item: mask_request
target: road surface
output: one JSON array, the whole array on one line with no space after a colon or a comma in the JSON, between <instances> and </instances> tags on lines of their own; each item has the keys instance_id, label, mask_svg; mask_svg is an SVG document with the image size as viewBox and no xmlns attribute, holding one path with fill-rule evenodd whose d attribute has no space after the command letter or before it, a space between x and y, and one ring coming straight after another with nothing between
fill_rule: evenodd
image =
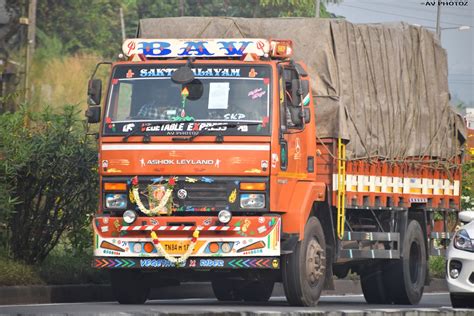
<instances>
[{"instance_id":1,"label":"road surface","mask_svg":"<svg viewBox=\"0 0 474 316\"><path fill-rule=\"evenodd\" d=\"M81 314L96 315L110 315L119 313L143 315L148 314L170 313L186 314L203 314L207 312L251 312L255 313L262 312L279 312L284 313L300 311L328 312L333 311L345 311L390 310L394 311L399 310L428 309L451 308L449 293L426 293L418 306L395 305L367 305L362 295L344 295L322 296L319 305L313 308L289 307L284 297L273 297L267 304L251 304L242 302L236 303L220 302L215 299L206 298L198 299L152 300L143 305L121 305L115 302L47 304L23 305L12 305L0 306L0 315L11 314L20 315L45 314L77 315Z\"/></svg>"}]
</instances>

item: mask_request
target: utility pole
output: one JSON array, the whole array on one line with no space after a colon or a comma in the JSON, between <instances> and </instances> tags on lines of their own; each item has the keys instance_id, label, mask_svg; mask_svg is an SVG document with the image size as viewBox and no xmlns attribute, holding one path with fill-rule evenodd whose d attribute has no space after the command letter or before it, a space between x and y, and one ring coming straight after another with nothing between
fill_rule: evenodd
<instances>
[{"instance_id":1,"label":"utility pole","mask_svg":"<svg viewBox=\"0 0 474 316\"><path fill-rule=\"evenodd\" d=\"M180 0L179 3L179 8L180 16L184 16L184 10L185 12L184 7L185 5L184 0Z\"/></svg>"},{"instance_id":2,"label":"utility pole","mask_svg":"<svg viewBox=\"0 0 474 316\"><path fill-rule=\"evenodd\" d=\"M440 19L440 15L441 9L440 11L441 6L439 1L436 3L438 4L437 9L436 27L436 33L439 41L441 41L441 34Z\"/></svg>"},{"instance_id":3,"label":"utility pole","mask_svg":"<svg viewBox=\"0 0 474 316\"><path fill-rule=\"evenodd\" d=\"M121 6L119 10L120 16L121 29L122 35L122 41L125 41L126 38L125 27L124 19L123 10Z\"/></svg>"},{"instance_id":4,"label":"utility pole","mask_svg":"<svg viewBox=\"0 0 474 316\"><path fill-rule=\"evenodd\" d=\"M315 0L315 17L318 18L320 17L320 0Z\"/></svg>"},{"instance_id":5,"label":"utility pole","mask_svg":"<svg viewBox=\"0 0 474 316\"><path fill-rule=\"evenodd\" d=\"M36 16L37 0L29 0L28 13L28 20L27 43L26 50L25 73L25 82L24 101L28 101L29 78L29 74L34 53L35 47L36 25Z\"/></svg>"}]
</instances>

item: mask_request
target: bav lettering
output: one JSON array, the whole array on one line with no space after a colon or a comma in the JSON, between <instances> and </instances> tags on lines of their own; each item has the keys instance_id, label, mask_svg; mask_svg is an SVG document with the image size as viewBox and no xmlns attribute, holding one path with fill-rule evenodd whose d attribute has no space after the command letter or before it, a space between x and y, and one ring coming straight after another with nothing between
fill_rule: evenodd
<instances>
[{"instance_id":1,"label":"bav lettering","mask_svg":"<svg viewBox=\"0 0 474 316\"><path fill-rule=\"evenodd\" d=\"M241 77L240 69L236 68L196 68L192 70L196 77ZM176 70L176 68L153 68L149 69L140 69L140 77L170 77Z\"/></svg>"}]
</instances>

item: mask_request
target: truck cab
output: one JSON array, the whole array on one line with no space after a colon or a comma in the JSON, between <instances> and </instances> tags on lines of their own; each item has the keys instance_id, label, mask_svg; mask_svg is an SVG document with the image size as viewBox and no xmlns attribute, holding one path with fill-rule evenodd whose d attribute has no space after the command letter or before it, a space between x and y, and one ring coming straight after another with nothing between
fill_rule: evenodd
<instances>
[{"instance_id":1,"label":"truck cab","mask_svg":"<svg viewBox=\"0 0 474 316\"><path fill-rule=\"evenodd\" d=\"M100 105L101 82L93 78L89 84L89 123L101 121L99 138L100 205L93 223L95 244L94 267L110 269L114 293L120 303L144 303L151 287L168 282L195 280L211 281L216 297L221 300L265 301L269 299L275 282L283 282L289 299L297 305L315 305L327 278L325 236L319 219L311 216L314 204L326 201L326 184L316 181L316 150L313 100L309 88L309 78L304 65L291 60L292 46L289 40L241 39L198 39L194 40L130 39L123 43L124 60L112 64L109 83L102 112ZM298 244L303 244L304 256L296 249ZM302 288L305 296L297 297Z\"/></svg>"}]
</instances>

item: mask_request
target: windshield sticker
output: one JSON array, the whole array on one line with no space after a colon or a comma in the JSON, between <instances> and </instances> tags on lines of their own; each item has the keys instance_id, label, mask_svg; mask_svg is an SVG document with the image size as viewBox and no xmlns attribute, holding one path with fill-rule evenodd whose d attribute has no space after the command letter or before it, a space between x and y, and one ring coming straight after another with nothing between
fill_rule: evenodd
<instances>
[{"instance_id":1,"label":"windshield sticker","mask_svg":"<svg viewBox=\"0 0 474 316\"><path fill-rule=\"evenodd\" d=\"M257 73L254 68L251 68L250 72L249 70L249 75L248 75L250 78L254 78L258 75L258 71Z\"/></svg>"},{"instance_id":2,"label":"windshield sticker","mask_svg":"<svg viewBox=\"0 0 474 316\"><path fill-rule=\"evenodd\" d=\"M270 83L270 79L268 78L264 78L263 81L265 85L268 85Z\"/></svg>"},{"instance_id":3,"label":"windshield sticker","mask_svg":"<svg viewBox=\"0 0 474 316\"><path fill-rule=\"evenodd\" d=\"M263 97L266 93L262 88L258 88L253 90L248 93L248 96L253 100Z\"/></svg>"},{"instance_id":4,"label":"windshield sticker","mask_svg":"<svg viewBox=\"0 0 474 316\"><path fill-rule=\"evenodd\" d=\"M119 80L117 79L112 79L112 85L115 85L119 83Z\"/></svg>"},{"instance_id":5,"label":"windshield sticker","mask_svg":"<svg viewBox=\"0 0 474 316\"><path fill-rule=\"evenodd\" d=\"M230 82L210 82L209 85L209 96L208 109L228 109L228 103L230 87Z\"/></svg>"},{"instance_id":6,"label":"windshield sticker","mask_svg":"<svg viewBox=\"0 0 474 316\"><path fill-rule=\"evenodd\" d=\"M126 78L131 78L136 74L130 69L129 68L126 74Z\"/></svg>"},{"instance_id":7,"label":"windshield sticker","mask_svg":"<svg viewBox=\"0 0 474 316\"><path fill-rule=\"evenodd\" d=\"M224 118L228 120L240 120L245 118L246 116L245 114L241 113L226 113L228 114L224 114Z\"/></svg>"},{"instance_id":8,"label":"windshield sticker","mask_svg":"<svg viewBox=\"0 0 474 316\"><path fill-rule=\"evenodd\" d=\"M193 68L192 71L196 77L241 77L241 72L240 74L241 69L237 68ZM140 77L171 77L173 73L178 69L176 68L152 68L148 69L140 69Z\"/></svg>"}]
</instances>

